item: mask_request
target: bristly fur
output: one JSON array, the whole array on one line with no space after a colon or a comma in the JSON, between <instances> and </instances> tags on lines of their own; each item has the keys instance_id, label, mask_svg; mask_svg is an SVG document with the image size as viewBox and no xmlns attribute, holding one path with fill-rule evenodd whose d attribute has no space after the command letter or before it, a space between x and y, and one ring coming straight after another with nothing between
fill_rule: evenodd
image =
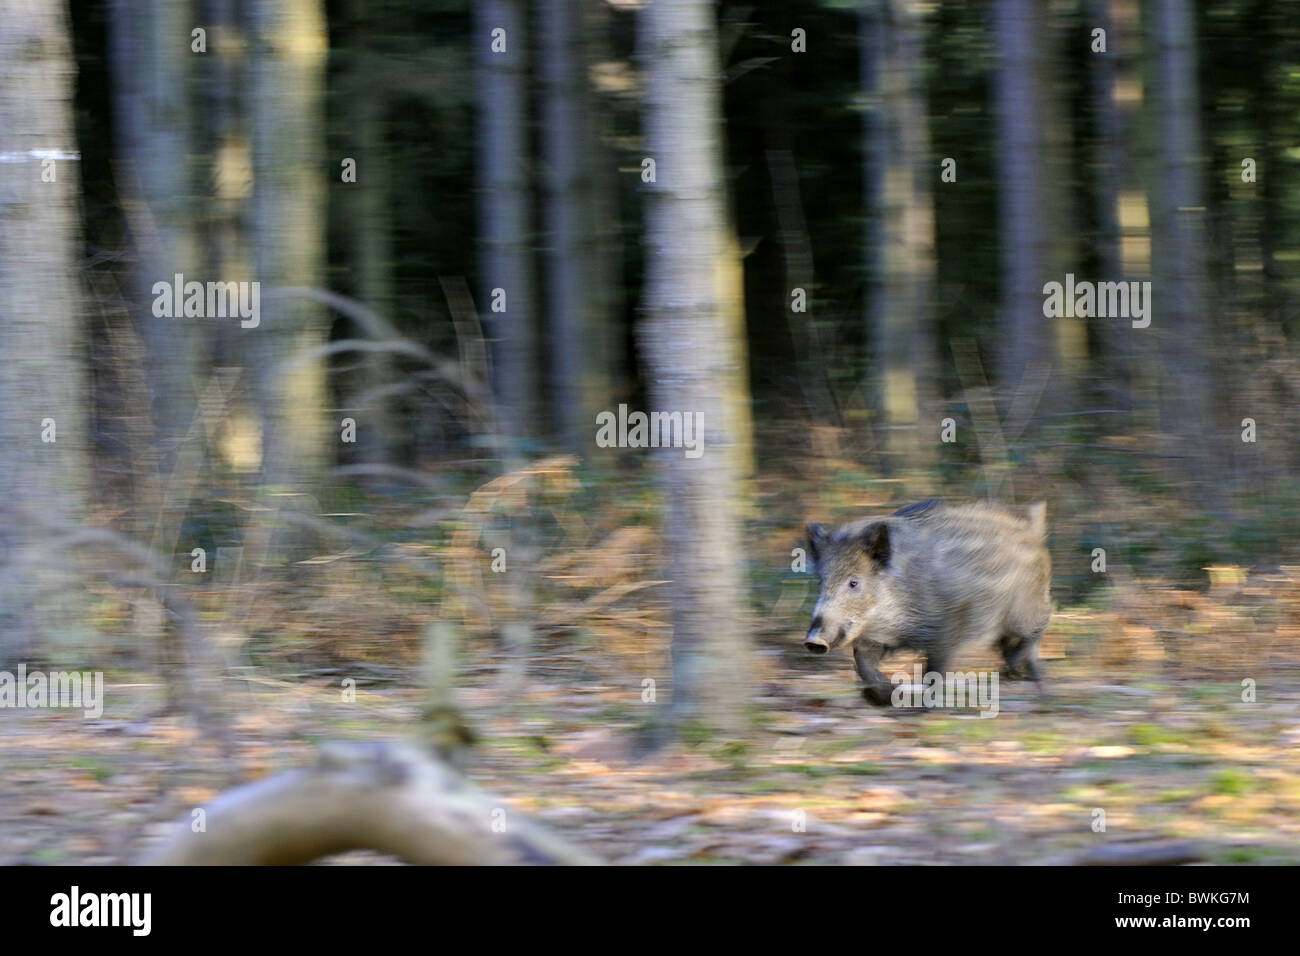
<instances>
[{"instance_id":1,"label":"bristly fur","mask_svg":"<svg viewBox=\"0 0 1300 956\"><path fill-rule=\"evenodd\" d=\"M1045 503L1018 509L985 503L952 505L933 500L907 506L888 516L851 522L828 532L818 524L808 526L810 551L821 579L821 590L806 643L813 650L852 645L859 673L867 683L868 698L878 699L884 682L874 666L891 648L911 648L927 654L927 670L944 672L954 652L964 644L998 644L1006 658L1008 676L1029 676L1042 686L1036 646L1052 614Z\"/></svg>"}]
</instances>

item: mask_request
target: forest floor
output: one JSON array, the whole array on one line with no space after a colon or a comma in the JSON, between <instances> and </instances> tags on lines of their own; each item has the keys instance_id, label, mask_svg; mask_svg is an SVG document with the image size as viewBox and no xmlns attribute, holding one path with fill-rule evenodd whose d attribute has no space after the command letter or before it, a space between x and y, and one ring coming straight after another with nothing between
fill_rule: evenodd
<instances>
[{"instance_id":1,"label":"forest floor","mask_svg":"<svg viewBox=\"0 0 1300 956\"><path fill-rule=\"evenodd\" d=\"M1103 677L1090 663L1049 658L1052 701L1040 704L1031 684L1001 684L999 715L989 720L967 711L885 712L863 703L847 657L807 659L795 648L763 643L758 728L746 742L680 744L637 757L637 731L647 720L639 679L546 679L546 666L533 669L522 692L504 708L487 667L469 674L458 700L479 738L464 771L508 810L531 815L608 861L623 864L733 863L982 864L1113 862L1107 854L1151 853L1160 862L1300 863L1300 673L1277 670L1259 681L1256 702L1243 702L1241 682L1170 673ZM155 674L107 673L104 715L93 721L76 712L11 710L3 713L0 758L7 799L0 801L0 864L127 863L169 822L182 818L225 787L223 761L183 714L157 717L162 691ZM342 703L337 679L272 680L231 678L229 697L244 780L313 762L316 741L399 739L416 727L424 693L416 686L361 687L354 703ZM361 852L332 861L377 864L387 858Z\"/></svg>"},{"instance_id":2,"label":"forest floor","mask_svg":"<svg viewBox=\"0 0 1300 956\"><path fill-rule=\"evenodd\" d=\"M429 623L445 622L460 634L457 705L478 740L461 762L465 774L513 813L532 815L601 858L619 864L742 863L958 864L1169 862L1300 864L1300 564L1234 567L1190 547L1189 527L1174 498L1145 499L1120 482L1059 491L1053 534L1058 610L1041 645L1052 698L1041 703L1030 684L1001 682L996 718L965 711L877 709L863 702L849 656L808 657L800 642L816 581L791 565L805 516L887 513L900 503L892 483L869 481L853 463L825 464L821 454L814 475L761 483L752 536L756 671L753 731L743 740L719 740L688 729L682 742L646 753L646 728L662 723L669 693L643 703L644 678L667 682L671 611L657 571L667 564L655 528L654 486L574 477L569 463L549 460L530 467L531 492L512 474L475 489L455 513L403 498L390 510L344 509L368 531L364 542L298 564L294 573L241 580L227 571L217 525L212 580L188 593L227 664L220 699L237 743L233 768L186 714L162 715L165 695L159 672L144 665L105 673L105 713L93 721L72 710L0 710L0 864L121 863L135 859L168 826L231 785L313 762L322 741L422 739L425 696L418 665ZM517 611L515 579L486 571L485 551L508 515L530 510L549 521L536 602L527 612L536 635L522 687L502 692L502 626ZM149 653L125 596L102 591L95 622L129 653ZM1101 588L1091 563L1099 539L1118 555ZM1288 522L1262 511L1250 542ZM329 862L390 863L378 854L352 852ZM962 671L999 666L976 655L953 662ZM911 659L886 660L883 673L910 672ZM1184 564L1198 569L1196 588L1174 572ZM345 701L340 681L356 678L356 700ZM1104 528L1097 514L1123 516Z\"/></svg>"}]
</instances>

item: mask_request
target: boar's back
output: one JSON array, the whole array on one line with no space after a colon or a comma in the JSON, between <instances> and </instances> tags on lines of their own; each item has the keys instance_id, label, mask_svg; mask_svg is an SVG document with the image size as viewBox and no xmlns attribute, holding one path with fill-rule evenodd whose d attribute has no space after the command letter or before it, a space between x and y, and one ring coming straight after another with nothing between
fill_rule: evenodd
<instances>
[{"instance_id":1,"label":"boar's back","mask_svg":"<svg viewBox=\"0 0 1300 956\"><path fill-rule=\"evenodd\" d=\"M913 517L925 514L941 504L940 499L931 499L909 505L902 508L893 513L893 516L904 517Z\"/></svg>"}]
</instances>

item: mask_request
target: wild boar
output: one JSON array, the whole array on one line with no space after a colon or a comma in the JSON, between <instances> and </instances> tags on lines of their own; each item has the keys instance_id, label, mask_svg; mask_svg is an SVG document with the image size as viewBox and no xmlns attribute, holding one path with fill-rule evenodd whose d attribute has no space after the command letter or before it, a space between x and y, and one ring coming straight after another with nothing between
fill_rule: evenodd
<instances>
[{"instance_id":1,"label":"wild boar","mask_svg":"<svg viewBox=\"0 0 1300 956\"><path fill-rule=\"evenodd\" d=\"M876 668L891 648L911 648L926 655L926 672L947 673L950 660L960 645L999 645L1006 662L1006 677L1030 677L1044 695L1043 674L1036 647L1053 611L1050 593L1050 558L1046 545L1046 505L1040 502L1025 509L983 504L951 505L929 500L899 510L889 517L858 520L829 531L814 522L807 527L809 551L820 579L820 591L804 643L809 652L822 655L838 647L852 647L856 670L864 682L863 697L879 706L890 703L892 685Z\"/></svg>"}]
</instances>

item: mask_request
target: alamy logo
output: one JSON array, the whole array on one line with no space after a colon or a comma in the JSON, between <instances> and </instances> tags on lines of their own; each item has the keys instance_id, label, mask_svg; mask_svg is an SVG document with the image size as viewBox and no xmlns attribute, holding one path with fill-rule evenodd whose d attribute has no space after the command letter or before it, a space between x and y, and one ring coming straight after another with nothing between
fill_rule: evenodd
<instances>
[{"instance_id":1,"label":"alamy logo","mask_svg":"<svg viewBox=\"0 0 1300 956\"><path fill-rule=\"evenodd\" d=\"M1131 318L1133 328L1148 328L1151 322L1151 281L1107 282L1076 281L1073 273L1067 273L1065 283L1050 281L1043 286L1044 303L1043 316L1050 318L1074 317L1085 318Z\"/></svg>"},{"instance_id":2,"label":"alamy logo","mask_svg":"<svg viewBox=\"0 0 1300 956\"><path fill-rule=\"evenodd\" d=\"M980 718L996 717L999 711L999 674L995 671L980 671L943 673L939 672L922 672L921 665L916 663L910 676L905 672L895 673L891 679L895 686L891 695L891 703L896 707L947 708L978 708Z\"/></svg>"},{"instance_id":3,"label":"alamy logo","mask_svg":"<svg viewBox=\"0 0 1300 956\"><path fill-rule=\"evenodd\" d=\"M703 412L651 412L633 411L629 415L626 404L619 404L617 416L611 411L600 411L596 417L596 445L601 448L620 447L627 448L666 447L685 448L685 458L700 458L703 453Z\"/></svg>"},{"instance_id":4,"label":"alamy logo","mask_svg":"<svg viewBox=\"0 0 1300 956\"><path fill-rule=\"evenodd\" d=\"M78 885L73 885L68 893L56 893L51 898L50 925L56 927L131 927L135 936L148 936L151 931L151 893L81 893Z\"/></svg>"},{"instance_id":5,"label":"alamy logo","mask_svg":"<svg viewBox=\"0 0 1300 956\"><path fill-rule=\"evenodd\" d=\"M56 672L27 671L26 664L19 664L17 675L7 671L0 671L0 708L82 708L86 718L99 718L103 711L103 672Z\"/></svg>"},{"instance_id":6,"label":"alamy logo","mask_svg":"<svg viewBox=\"0 0 1300 956\"><path fill-rule=\"evenodd\" d=\"M176 274L173 282L159 281L153 285L151 291L155 297L151 313L158 318L216 318L239 317L241 328L256 328L260 323L260 282L210 282L185 281L183 274Z\"/></svg>"}]
</instances>

